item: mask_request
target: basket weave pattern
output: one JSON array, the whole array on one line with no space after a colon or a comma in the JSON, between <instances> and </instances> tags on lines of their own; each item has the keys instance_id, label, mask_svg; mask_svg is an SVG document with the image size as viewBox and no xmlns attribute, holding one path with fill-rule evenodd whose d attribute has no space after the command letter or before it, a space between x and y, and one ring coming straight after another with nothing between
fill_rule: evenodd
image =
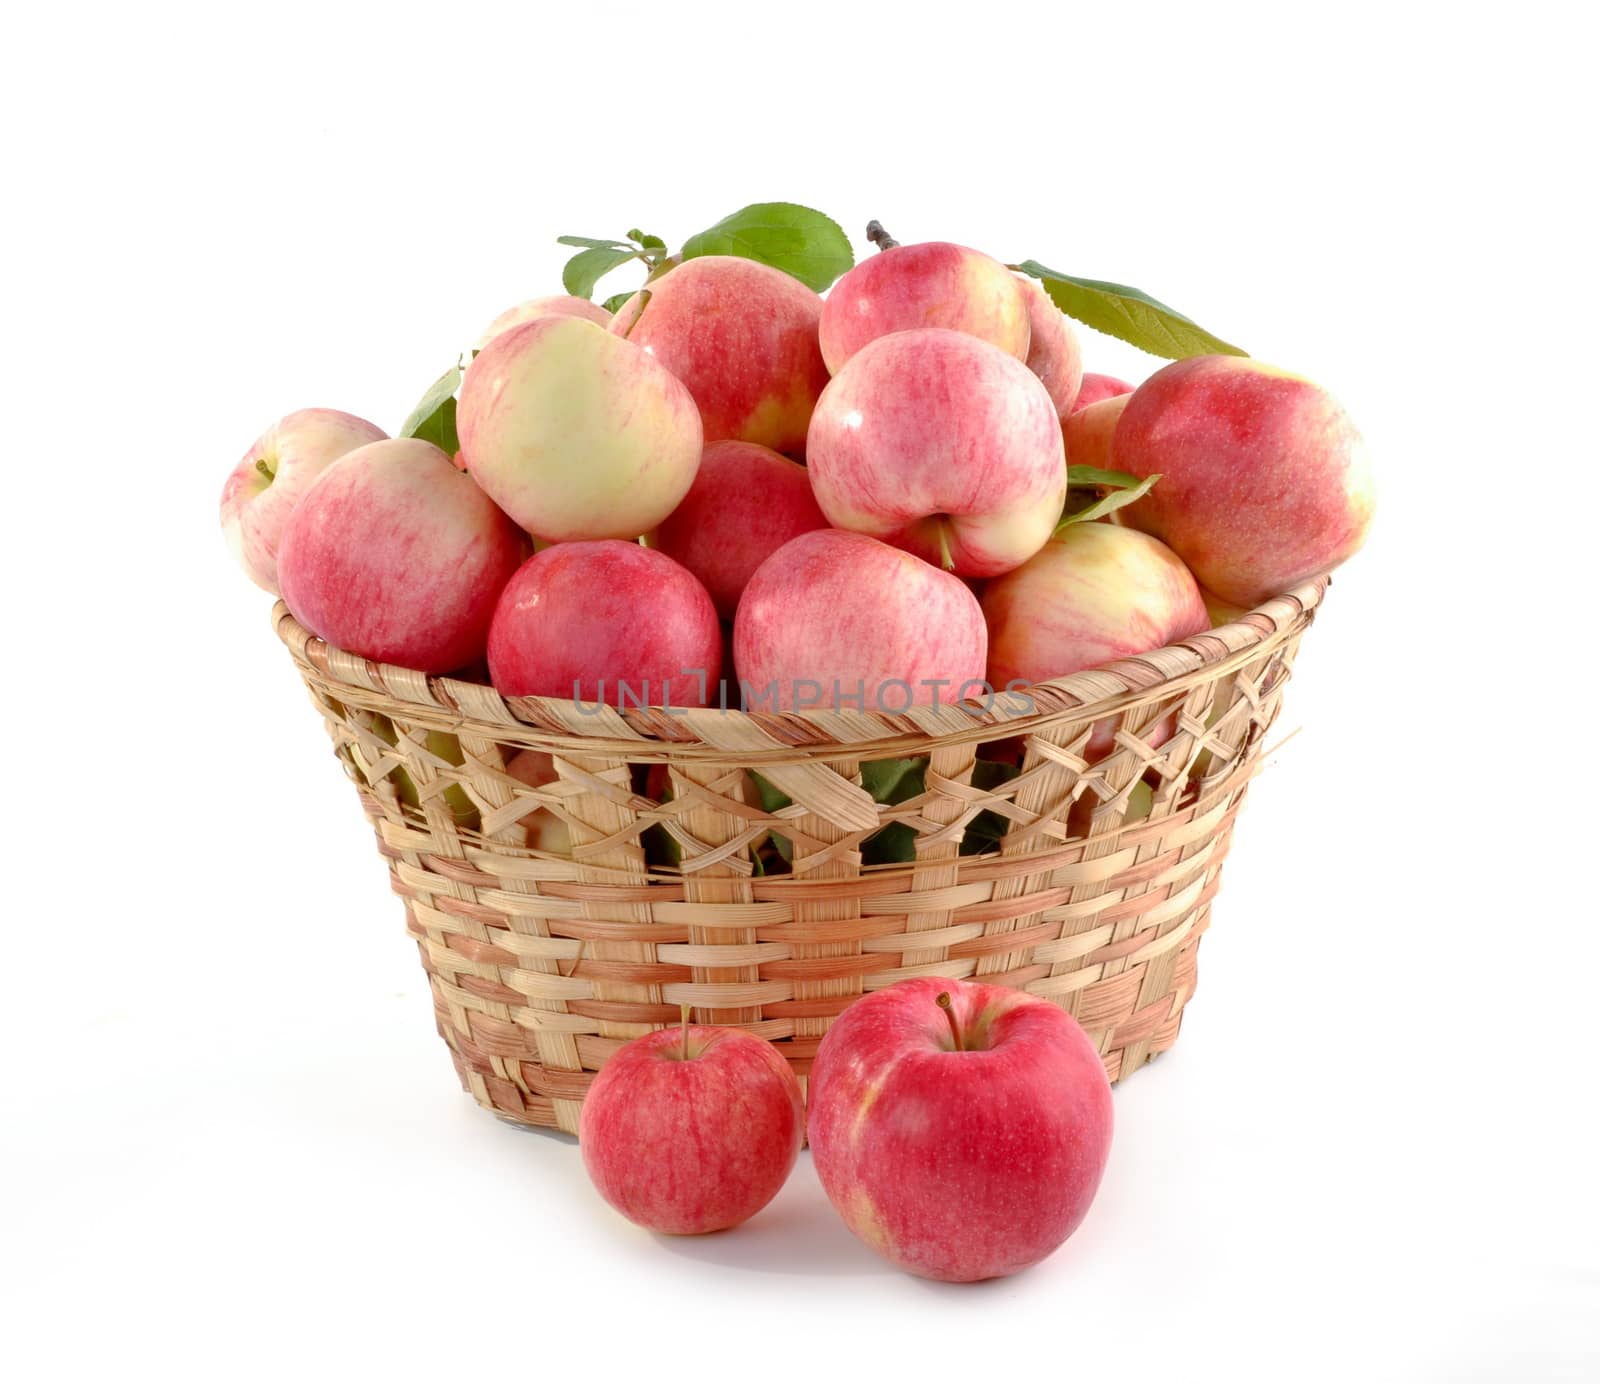
<instances>
[{"instance_id":1,"label":"basket weave pattern","mask_svg":"<svg viewBox=\"0 0 1600 1384\"><path fill-rule=\"evenodd\" d=\"M829 1022L859 995L910 976L933 975L1013 985L1063 1005L1091 1035L1115 1081L1174 1043L1234 820L1276 714L1295 652L1327 585L1324 578L1266 603L1244 620L1159 651L1030 688L1031 701L1002 694L989 709L944 706L891 715L848 709L780 714L582 708L558 699L504 699L490 687L363 661L311 637L279 603L273 616L363 802L431 983L438 1025L464 1086L484 1107L513 1120L576 1132L580 1102L594 1072L626 1040L678 1019L680 1003L692 1006L694 1022L740 1026L777 1044L803 1080ZM876 802L862 785L861 764L900 758L920 760L919 791L895 803ZM907 863L864 866L862 845L892 822L914 833ZM529 850L524 821L543 808L567 823L571 855ZM991 787L975 786L974 771L1006 740L1021 746L1020 773ZM521 748L553 755L558 780L534 789L505 771ZM756 854L772 832L789 843L789 869L765 873ZM753 772L782 792L788 805L763 808ZM461 765L435 752L439 730L459 737ZM673 843L671 865L647 849L650 832ZM982 853L970 853L975 822L989 823ZM414 807L395 789L396 769L409 776Z\"/></svg>"}]
</instances>

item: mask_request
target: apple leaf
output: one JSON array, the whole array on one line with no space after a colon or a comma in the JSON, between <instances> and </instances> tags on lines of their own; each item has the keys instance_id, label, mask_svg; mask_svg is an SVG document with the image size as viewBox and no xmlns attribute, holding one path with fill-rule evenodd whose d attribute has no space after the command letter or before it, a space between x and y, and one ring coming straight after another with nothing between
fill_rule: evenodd
<instances>
[{"instance_id":1,"label":"apple leaf","mask_svg":"<svg viewBox=\"0 0 1600 1384\"><path fill-rule=\"evenodd\" d=\"M1124 285L1061 274L1031 259L1013 267L1039 280L1059 309L1086 325L1161 358L1176 359L1205 354L1248 355L1245 351L1220 339L1181 314L1136 289Z\"/></svg>"},{"instance_id":2,"label":"apple leaf","mask_svg":"<svg viewBox=\"0 0 1600 1384\"><path fill-rule=\"evenodd\" d=\"M796 204L777 202L754 204L741 209L683 243L682 259L711 255L733 255L752 259L786 272L820 293L855 264L848 238L838 224L820 212Z\"/></svg>"},{"instance_id":3,"label":"apple leaf","mask_svg":"<svg viewBox=\"0 0 1600 1384\"><path fill-rule=\"evenodd\" d=\"M563 285L568 293L586 299L590 298L599 279L614 269L642 255L640 248L632 245L596 245L581 250L567 262L563 270ZM568 241L577 238L561 238Z\"/></svg>"},{"instance_id":4,"label":"apple leaf","mask_svg":"<svg viewBox=\"0 0 1600 1384\"><path fill-rule=\"evenodd\" d=\"M1067 469L1069 485L1125 489L1136 487L1140 484L1140 477L1127 473L1080 465L1069 465Z\"/></svg>"},{"instance_id":5,"label":"apple leaf","mask_svg":"<svg viewBox=\"0 0 1600 1384\"><path fill-rule=\"evenodd\" d=\"M1053 537L1060 537L1064 530L1074 524L1094 521L1142 498L1161 477L1157 474L1141 479L1129 476L1124 479L1135 483L1127 487L1113 489L1083 510L1062 518L1055 529ZM1101 472L1106 476L1121 476L1115 472ZM1087 471L1095 468L1071 468Z\"/></svg>"},{"instance_id":6,"label":"apple leaf","mask_svg":"<svg viewBox=\"0 0 1600 1384\"><path fill-rule=\"evenodd\" d=\"M658 237L646 234L637 229L632 229L626 233L629 239L646 250L665 251L667 247L665 242Z\"/></svg>"},{"instance_id":7,"label":"apple leaf","mask_svg":"<svg viewBox=\"0 0 1600 1384\"><path fill-rule=\"evenodd\" d=\"M614 315L622 306L634 296L637 290L620 292L608 298L601 305L605 311Z\"/></svg>"},{"instance_id":8,"label":"apple leaf","mask_svg":"<svg viewBox=\"0 0 1600 1384\"><path fill-rule=\"evenodd\" d=\"M462 369L458 363L442 374L429 389L407 417L399 432L401 437L415 437L433 443L452 457L460 448L456 425L456 392L462 380Z\"/></svg>"},{"instance_id":9,"label":"apple leaf","mask_svg":"<svg viewBox=\"0 0 1600 1384\"><path fill-rule=\"evenodd\" d=\"M1007 832L1010 824L1005 815L986 809L975 816L968 826L959 847L958 853L963 856L979 854L997 845ZM975 760L971 783L974 788L988 792L1020 775L1020 766L982 759Z\"/></svg>"},{"instance_id":10,"label":"apple leaf","mask_svg":"<svg viewBox=\"0 0 1600 1384\"><path fill-rule=\"evenodd\" d=\"M577 236L563 235L557 237L556 243L572 247L602 249L631 250L635 248L624 241L608 240Z\"/></svg>"}]
</instances>

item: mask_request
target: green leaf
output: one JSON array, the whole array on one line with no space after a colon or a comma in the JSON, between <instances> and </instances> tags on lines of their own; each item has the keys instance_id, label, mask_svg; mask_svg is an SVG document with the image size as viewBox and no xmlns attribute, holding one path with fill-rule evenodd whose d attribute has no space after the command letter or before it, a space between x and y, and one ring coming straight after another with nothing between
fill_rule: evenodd
<instances>
[{"instance_id":1,"label":"green leaf","mask_svg":"<svg viewBox=\"0 0 1600 1384\"><path fill-rule=\"evenodd\" d=\"M596 246L582 250L568 261L563 270L563 284L567 292L586 299L590 298L599 279L612 270L640 256L641 252L636 246L624 246L617 248L606 246Z\"/></svg>"},{"instance_id":2,"label":"green leaf","mask_svg":"<svg viewBox=\"0 0 1600 1384\"><path fill-rule=\"evenodd\" d=\"M1086 508L1061 520L1054 532L1053 537L1060 537L1064 530L1073 524L1093 521L1142 498L1161 477L1159 473L1145 478L1130 488L1114 489ZM1104 473L1114 475L1119 473Z\"/></svg>"},{"instance_id":3,"label":"green leaf","mask_svg":"<svg viewBox=\"0 0 1600 1384\"><path fill-rule=\"evenodd\" d=\"M1141 478L1133 474L1080 465L1078 466L1068 465L1068 486L1089 486L1107 488L1132 488L1141 484Z\"/></svg>"},{"instance_id":4,"label":"green leaf","mask_svg":"<svg viewBox=\"0 0 1600 1384\"><path fill-rule=\"evenodd\" d=\"M416 437L433 443L452 456L460 447L456 424L456 392L462 380L462 371L459 365L453 366L437 379L407 417L400 431L401 437Z\"/></svg>"},{"instance_id":5,"label":"green leaf","mask_svg":"<svg viewBox=\"0 0 1600 1384\"><path fill-rule=\"evenodd\" d=\"M761 808L765 813L773 813L792 804L792 799L764 777L752 771L750 776L756 787Z\"/></svg>"},{"instance_id":6,"label":"green leaf","mask_svg":"<svg viewBox=\"0 0 1600 1384\"><path fill-rule=\"evenodd\" d=\"M684 259L710 255L733 255L750 258L790 274L820 293L855 264L848 238L837 224L822 213L796 204L778 202L755 204L741 209L685 242L681 254Z\"/></svg>"},{"instance_id":7,"label":"green leaf","mask_svg":"<svg viewBox=\"0 0 1600 1384\"><path fill-rule=\"evenodd\" d=\"M634 296L637 290L615 294L605 300L601 305L606 312L614 314L627 302Z\"/></svg>"},{"instance_id":8,"label":"green leaf","mask_svg":"<svg viewBox=\"0 0 1600 1384\"><path fill-rule=\"evenodd\" d=\"M616 249L632 251L635 247L630 245L623 241L598 239L576 236L563 235L558 237L556 243L573 247L603 249Z\"/></svg>"},{"instance_id":9,"label":"green leaf","mask_svg":"<svg viewBox=\"0 0 1600 1384\"><path fill-rule=\"evenodd\" d=\"M666 250L666 243L658 237L645 234L636 228L627 232L628 238L646 250Z\"/></svg>"},{"instance_id":10,"label":"green leaf","mask_svg":"<svg viewBox=\"0 0 1600 1384\"><path fill-rule=\"evenodd\" d=\"M1243 350L1216 337L1186 317L1136 289L1119 284L1066 275L1050 269L1032 259L1014 267L1039 280L1061 311L1094 329L1127 342L1151 354L1170 359L1209 354L1247 355Z\"/></svg>"},{"instance_id":11,"label":"green leaf","mask_svg":"<svg viewBox=\"0 0 1600 1384\"><path fill-rule=\"evenodd\" d=\"M860 768L862 785L876 802L892 805L902 802L923 792L926 763L925 759L892 759L863 763Z\"/></svg>"},{"instance_id":12,"label":"green leaf","mask_svg":"<svg viewBox=\"0 0 1600 1384\"><path fill-rule=\"evenodd\" d=\"M969 823L959 848L960 855L975 855L992 848L1005 836L1010 824L1006 817L991 810L983 810ZM1021 766L980 759L975 762L971 781L973 787L987 792L1017 777Z\"/></svg>"}]
</instances>

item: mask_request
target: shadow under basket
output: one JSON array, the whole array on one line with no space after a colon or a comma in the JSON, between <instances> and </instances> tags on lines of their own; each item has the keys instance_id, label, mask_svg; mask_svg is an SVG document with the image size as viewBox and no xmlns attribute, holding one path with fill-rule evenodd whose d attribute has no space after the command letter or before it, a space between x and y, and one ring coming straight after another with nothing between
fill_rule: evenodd
<instances>
[{"instance_id":1,"label":"shadow under basket","mask_svg":"<svg viewBox=\"0 0 1600 1384\"><path fill-rule=\"evenodd\" d=\"M803 1082L823 1034L854 998L911 976L944 976L1016 987L1059 1003L1086 1029L1115 1081L1173 1044L1196 981L1196 958L1235 818L1277 712L1297 647L1328 584L1322 578L1265 603L1243 619L1166 648L980 703L884 713L851 709L778 713L598 708L547 698L502 698L491 686L367 662L311 637L279 602L273 615L372 823L432 988L438 1025L464 1086L481 1105L510 1120L576 1132L581 1101L592 1076L620 1045L693 1009L693 1022L741 1027L777 1045Z\"/></svg>"}]
</instances>

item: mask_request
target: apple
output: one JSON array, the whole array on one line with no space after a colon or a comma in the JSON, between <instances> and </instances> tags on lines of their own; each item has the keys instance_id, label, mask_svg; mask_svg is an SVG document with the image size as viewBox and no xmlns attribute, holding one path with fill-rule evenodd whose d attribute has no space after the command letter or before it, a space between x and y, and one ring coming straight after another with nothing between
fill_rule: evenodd
<instances>
[{"instance_id":1,"label":"apple","mask_svg":"<svg viewBox=\"0 0 1600 1384\"><path fill-rule=\"evenodd\" d=\"M1133 392L1135 386L1118 378L1092 372L1084 372L1082 382L1073 406L1075 410L1080 410L1104 399Z\"/></svg>"},{"instance_id":2,"label":"apple","mask_svg":"<svg viewBox=\"0 0 1600 1384\"><path fill-rule=\"evenodd\" d=\"M997 688L1013 680L1035 682L1056 678L1161 647L1212 627L1197 585L1182 561L1164 544L1139 531L1102 523L1078 523L1069 525L1024 566L986 585L981 604L989 629L989 679Z\"/></svg>"},{"instance_id":3,"label":"apple","mask_svg":"<svg viewBox=\"0 0 1600 1384\"><path fill-rule=\"evenodd\" d=\"M1248 608L1337 566L1362 546L1374 512L1373 478L1365 445L1346 413L1326 391L1307 379L1247 358L1218 355L1187 358L1158 370L1130 396L1112 443L1115 468L1140 476L1161 473L1162 479L1147 496L1119 512L1125 523L1164 539L1188 565L1202 585L1226 602Z\"/></svg>"},{"instance_id":4,"label":"apple","mask_svg":"<svg viewBox=\"0 0 1600 1384\"><path fill-rule=\"evenodd\" d=\"M824 1190L852 1232L891 1261L923 1277L962 1283L1015 1273L1046 1258L1068 1238L1087 1214L1108 1160L1113 1123L1111 1090L1097 1049L1070 1015L1046 999L1010 988L938 978L914 978L868 995L845 1009L821 1041L809 1079L808 1131L816 1170Z\"/></svg>"},{"instance_id":5,"label":"apple","mask_svg":"<svg viewBox=\"0 0 1600 1384\"><path fill-rule=\"evenodd\" d=\"M895 548L860 534L825 529L803 534L783 546L759 567L744 591L734 623L734 659L754 710L787 712L811 706L851 705L870 712L900 712L910 705L945 704L982 693L987 635L977 598L961 580Z\"/></svg>"},{"instance_id":6,"label":"apple","mask_svg":"<svg viewBox=\"0 0 1600 1384\"><path fill-rule=\"evenodd\" d=\"M1073 412L1063 420L1062 426L1068 466L1087 466L1113 471L1112 439L1118 422L1131 394L1122 394L1108 397Z\"/></svg>"},{"instance_id":7,"label":"apple","mask_svg":"<svg viewBox=\"0 0 1600 1384\"><path fill-rule=\"evenodd\" d=\"M704 584L723 619L732 620L745 585L761 562L798 534L827 527L827 520L818 507L806 468L774 451L754 443L726 440L706 445L695 480L678 508L660 524L650 545L679 561Z\"/></svg>"},{"instance_id":8,"label":"apple","mask_svg":"<svg viewBox=\"0 0 1600 1384\"><path fill-rule=\"evenodd\" d=\"M797 1159L805 1124L803 1096L789 1064L768 1041L736 1029L685 1025L633 1039L607 1058L585 1095L579 1119L580 1150L590 1179L603 1198L630 1221L661 1234L706 1234L738 1225L765 1207L782 1187Z\"/></svg>"},{"instance_id":9,"label":"apple","mask_svg":"<svg viewBox=\"0 0 1600 1384\"><path fill-rule=\"evenodd\" d=\"M571 833L567 822L550 809L540 807L522 819L526 848L550 854L570 856L572 849ZM559 777L550 754L530 749L518 751L506 765L506 773L530 788L540 788L556 782Z\"/></svg>"},{"instance_id":10,"label":"apple","mask_svg":"<svg viewBox=\"0 0 1600 1384\"><path fill-rule=\"evenodd\" d=\"M1022 564L1045 543L1061 515L1067 487L1061 424L1045 386L1020 360L970 334L930 327L899 332L869 342L837 373L819 401L808 437L808 465L819 506L833 525L884 539L964 577L991 577Z\"/></svg>"},{"instance_id":11,"label":"apple","mask_svg":"<svg viewBox=\"0 0 1600 1384\"><path fill-rule=\"evenodd\" d=\"M699 416L689 392L667 369L640 348L591 322L567 314L531 320L496 337L473 361L459 392L457 421L466 468L483 490L528 532L553 541L638 537L665 518L689 490L703 445Z\"/></svg>"},{"instance_id":12,"label":"apple","mask_svg":"<svg viewBox=\"0 0 1600 1384\"><path fill-rule=\"evenodd\" d=\"M387 438L383 431L367 421L338 410L315 408L296 411L279 420L261 435L230 474L222 491L220 510L224 537L252 582L275 595L279 594L277 555L288 519L310 485L337 459L362 445Z\"/></svg>"},{"instance_id":13,"label":"apple","mask_svg":"<svg viewBox=\"0 0 1600 1384\"><path fill-rule=\"evenodd\" d=\"M1027 308L1030 327L1029 347L1025 362L1045 385L1060 417L1064 419L1072 412L1083 378L1081 350L1076 333L1067 318L1055 305L1044 288L1034 279L1019 279Z\"/></svg>"},{"instance_id":14,"label":"apple","mask_svg":"<svg viewBox=\"0 0 1600 1384\"><path fill-rule=\"evenodd\" d=\"M477 830L481 823L477 806L459 783L452 782L443 787L442 798L456 823L466 829ZM425 733L424 744L426 752L459 768L465 763L465 756L458 737L450 732L430 730ZM421 808L421 798L415 779L405 767L397 765L386 776L394 786L398 801L417 810ZM399 744L398 731L389 717L374 714L370 728L377 737L392 747ZM373 784L377 757L369 763L369 752L358 742L351 746L351 756L369 784Z\"/></svg>"},{"instance_id":15,"label":"apple","mask_svg":"<svg viewBox=\"0 0 1600 1384\"><path fill-rule=\"evenodd\" d=\"M1201 593L1212 627L1216 628L1241 620L1250 613L1250 608L1239 606L1223 600L1201 587Z\"/></svg>"},{"instance_id":16,"label":"apple","mask_svg":"<svg viewBox=\"0 0 1600 1384\"><path fill-rule=\"evenodd\" d=\"M1022 282L1006 266L986 254L948 242L899 245L860 263L837 281L823 306L820 325L821 351L829 371L835 374L868 343L894 332L925 327L944 328L971 334L1022 362L1030 352L1030 311Z\"/></svg>"},{"instance_id":17,"label":"apple","mask_svg":"<svg viewBox=\"0 0 1600 1384\"><path fill-rule=\"evenodd\" d=\"M477 338L473 350L480 351L496 337L526 322L549 316L570 316L588 320L602 327L608 327L612 316L602 307L586 299L572 295L561 294L537 297L517 304L495 317Z\"/></svg>"},{"instance_id":18,"label":"apple","mask_svg":"<svg viewBox=\"0 0 1600 1384\"><path fill-rule=\"evenodd\" d=\"M492 683L503 695L569 698L585 704L691 707L715 700L721 665L721 631L710 595L690 573L664 553L616 540L556 544L530 557L504 587L488 634L488 664Z\"/></svg>"},{"instance_id":19,"label":"apple","mask_svg":"<svg viewBox=\"0 0 1600 1384\"><path fill-rule=\"evenodd\" d=\"M700 411L706 440L740 439L794 455L803 451L810 414L829 377L817 342L822 299L805 284L778 269L738 256L704 256L681 262L620 308L610 328L661 363L684 383Z\"/></svg>"},{"instance_id":20,"label":"apple","mask_svg":"<svg viewBox=\"0 0 1600 1384\"><path fill-rule=\"evenodd\" d=\"M328 468L307 491L285 528L277 562L284 601L302 626L339 648L369 659L432 673L445 673L481 658L496 600L526 552L526 537L439 448L417 438L376 441L351 451Z\"/></svg>"}]
</instances>

